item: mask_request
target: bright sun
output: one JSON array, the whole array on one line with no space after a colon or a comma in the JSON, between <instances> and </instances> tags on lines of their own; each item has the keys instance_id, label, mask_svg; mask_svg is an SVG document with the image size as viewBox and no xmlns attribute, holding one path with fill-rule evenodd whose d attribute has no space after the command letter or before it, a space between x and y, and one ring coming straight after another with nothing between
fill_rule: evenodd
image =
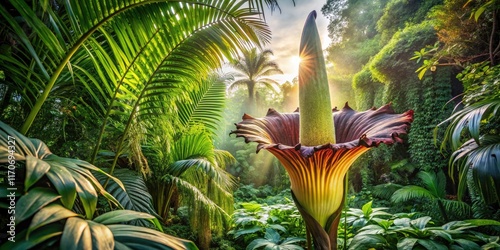
<instances>
[{"instance_id":1,"label":"bright sun","mask_svg":"<svg viewBox=\"0 0 500 250\"><path fill-rule=\"evenodd\" d=\"M299 65L301 61L301 58L298 56L292 56L291 59L291 63L294 67L298 69Z\"/></svg>"}]
</instances>

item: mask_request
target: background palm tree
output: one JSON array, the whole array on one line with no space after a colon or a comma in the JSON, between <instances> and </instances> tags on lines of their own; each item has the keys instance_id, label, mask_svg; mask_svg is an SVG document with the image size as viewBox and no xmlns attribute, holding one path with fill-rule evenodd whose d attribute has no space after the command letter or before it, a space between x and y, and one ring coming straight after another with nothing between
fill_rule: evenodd
<instances>
[{"instance_id":1,"label":"background palm tree","mask_svg":"<svg viewBox=\"0 0 500 250\"><path fill-rule=\"evenodd\" d=\"M229 89L230 90L243 86L247 87L248 93L248 99L247 112L252 113L256 111L256 98L257 88L260 84L273 91L281 85L275 80L268 77L270 76L283 73L276 63L270 59L273 54L272 50L264 50L260 52L255 48L243 51L240 58L231 62L231 66L237 71L237 77L241 77L230 84Z\"/></svg>"}]
</instances>

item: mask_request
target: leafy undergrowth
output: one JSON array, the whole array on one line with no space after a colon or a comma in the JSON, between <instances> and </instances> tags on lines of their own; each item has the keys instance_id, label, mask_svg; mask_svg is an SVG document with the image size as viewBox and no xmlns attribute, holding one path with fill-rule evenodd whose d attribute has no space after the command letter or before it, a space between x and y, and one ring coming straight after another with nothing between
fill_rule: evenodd
<instances>
[{"instance_id":1,"label":"leafy undergrowth","mask_svg":"<svg viewBox=\"0 0 500 250\"><path fill-rule=\"evenodd\" d=\"M390 207L372 207L373 201L369 201L360 208L349 208L343 211L338 234L338 249L448 249L500 249L500 237L496 236L500 231L500 222L494 220L476 219L443 222L426 215L425 211L408 213L402 212L394 212ZM306 233L304 224L299 212L295 206L290 195L290 190L276 190L267 185L255 189L252 185L244 185L235 192L235 210L232 215L231 228L225 235L214 235L210 249L217 250L226 250L281 249L295 250L306 249ZM166 233L196 241L194 234L186 235L189 230L187 218L189 214L181 208L178 212L173 224L166 229Z\"/></svg>"},{"instance_id":2,"label":"leafy undergrowth","mask_svg":"<svg viewBox=\"0 0 500 250\"><path fill-rule=\"evenodd\" d=\"M228 233L234 243L235 249L303 249L305 245L305 229L304 224L299 212L295 206L290 195L290 190L283 190L273 195L273 189L268 186L263 186L257 189L250 185L245 185L235 192L235 200L240 201L235 204L236 209L232 216L232 228Z\"/></svg>"},{"instance_id":3,"label":"leafy undergrowth","mask_svg":"<svg viewBox=\"0 0 500 250\"><path fill-rule=\"evenodd\" d=\"M460 221L451 221L443 224L439 224L429 216L422 216L421 213L399 213L393 214L387 211L389 209L384 207L372 208L371 200L360 209L356 208L351 208L344 212L339 228L339 249L439 249L500 249L500 237L494 236L479 232L479 227L490 227L489 231L498 234L500 227L500 222L493 220L479 219L475 219Z\"/></svg>"}]
</instances>

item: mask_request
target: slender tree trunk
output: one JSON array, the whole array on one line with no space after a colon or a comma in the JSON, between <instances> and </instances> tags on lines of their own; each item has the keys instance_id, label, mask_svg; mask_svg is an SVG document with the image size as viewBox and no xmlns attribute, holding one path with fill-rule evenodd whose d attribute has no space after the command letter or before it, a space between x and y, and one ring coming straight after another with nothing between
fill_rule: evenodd
<instances>
[{"instance_id":1,"label":"slender tree trunk","mask_svg":"<svg viewBox=\"0 0 500 250\"><path fill-rule=\"evenodd\" d=\"M494 49L493 44L495 40L495 37L498 31L497 30L497 11L495 10L493 11L492 24L492 31L490 35L489 48L489 53L490 61L491 65L495 65L495 63L494 56L498 48L499 47L495 48Z\"/></svg>"},{"instance_id":2,"label":"slender tree trunk","mask_svg":"<svg viewBox=\"0 0 500 250\"><path fill-rule=\"evenodd\" d=\"M248 101L247 112L251 115L256 115L256 111L255 94L255 85L253 84L249 84L247 85L248 91Z\"/></svg>"},{"instance_id":3,"label":"slender tree trunk","mask_svg":"<svg viewBox=\"0 0 500 250\"><path fill-rule=\"evenodd\" d=\"M210 212L207 207L201 205L199 209L199 222L198 233L199 249L204 250L209 250L212 237L211 232ZM211 181L208 181L207 186L207 190L211 190Z\"/></svg>"}]
</instances>

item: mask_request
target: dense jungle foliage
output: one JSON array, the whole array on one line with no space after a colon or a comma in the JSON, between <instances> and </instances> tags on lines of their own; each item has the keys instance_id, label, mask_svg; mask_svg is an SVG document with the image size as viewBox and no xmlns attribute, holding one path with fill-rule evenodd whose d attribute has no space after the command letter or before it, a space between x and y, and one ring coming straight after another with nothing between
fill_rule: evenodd
<instances>
[{"instance_id":1,"label":"dense jungle foliage","mask_svg":"<svg viewBox=\"0 0 500 250\"><path fill-rule=\"evenodd\" d=\"M0 166L2 170L0 205L0 249L307 249L308 236L303 221L290 193L290 181L280 162L267 152L256 153L256 145L228 135L245 112L257 117L264 116L270 107L282 112L291 112L297 108L298 80L282 83L269 77L281 71L266 48L272 34L259 12L300 1L265 1L199 0L195 1L143 0L7 0L0 5ZM334 106L341 108L346 104L360 111L390 103L396 113L414 109L414 120L404 143L373 148L355 162L348 175L346 199L338 231L338 249L500 249L500 50L500 3L495 0L327 0L321 11L329 20L328 32L332 41L327 50L328 73ZM229 73L219 70L225 65L234 69Z\"/></svg>"}]
</instances>

